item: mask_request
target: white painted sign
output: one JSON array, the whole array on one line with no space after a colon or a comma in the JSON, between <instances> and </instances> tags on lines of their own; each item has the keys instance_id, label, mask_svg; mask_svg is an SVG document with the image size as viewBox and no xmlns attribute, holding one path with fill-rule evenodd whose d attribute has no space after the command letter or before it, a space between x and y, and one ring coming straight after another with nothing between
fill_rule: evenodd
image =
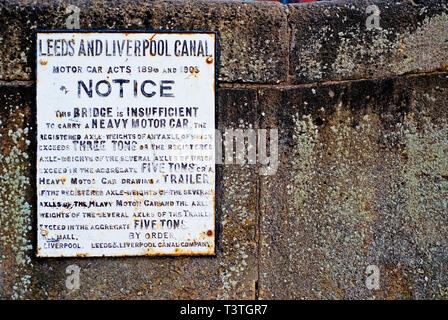
<instances>
[{"instance_id":1,"label":"white painted sign","mask_svg":"<svg viewBox=\"0 0 448 320\"><path fill-rule=\"evenodd\" d=\"M215 253L215 62L215 33L137 32L38 32L36 40L37 124L37 257L166 255L210 255Z\"/></svg>"}]
</instances>

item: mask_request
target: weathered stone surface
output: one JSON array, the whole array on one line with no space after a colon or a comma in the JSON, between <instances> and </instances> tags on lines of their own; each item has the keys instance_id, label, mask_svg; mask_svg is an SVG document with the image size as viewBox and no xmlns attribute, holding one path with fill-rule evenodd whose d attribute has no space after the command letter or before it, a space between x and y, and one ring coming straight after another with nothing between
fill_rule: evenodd
<instances>
[{"instance_id":1,"label":"weathered stone surface","mask_svg":"<svg viewBox=\"0 0 448 320\"><path fill-rule=\"evenodd\" d=\"M440 70L447 70L448 66L448 2L435 0L413 1L395 1L381 0L369 1L359 0L351 1L345 0L330 2L316 2L303 5L289 5L289 24L291 28L290 73L292 83L307 83L326 80L374 78ZM373 4L377 5L380 11L379 18L379 29L367 29L366 24L372 25L367 19L373 11L366 13L366 8Z\"/></svg>"},{"instance_id":2,"label":"weathered stone surface","mask_svg":"<svg viewBox=\"0 0 448 320\"><path fill-rule=\"evenodd\" d=\"M265 89L259 95L263 118L260 126L279 128L281 163L276 175L261 178L260 195L260 207L261 223L259 297L267 299L325 298L330 299L374 299L419 299L448 298L447 238L448 226L448 73L424 76L414 76L380 80L367 80L285 89ZM369 290L366 286L366 268L370 265L378 265L380 272L380 290Z\"/></svg>"},{"instance_id":3,"label":"weathered stone surface","mask_svg":"<svg viewBox=\"0 0 448 320\"><path fill-rule=\"evenodd\" d=\"M33 101L33 90L29 88L18 90L16 88L0 87L0 176L0 268L0 298L8 297L13 298L18 298L25 294L31 282L33 225L32 207L34 195L32 184L33 179L31 141L31 132L33 128L33 115L30 102Z\"/></svg>"},{"instance_id":4,"label":"weathered stone surface","mask_svg":"<svg viewBox=\"0 0 448 320\"><path fill-rule=\"evenodd\" d=\"M32 88L0 86L0 131L2 144L0 148L0 168L2 176L0 183L0 299L30 298L35 299L247 299L255 297L255 267L256 243L255 239L256 211L256 188L257 178L255 168L250 166L231 166L219 167L217 178L216 212L217 226L217 248L215 257L136 257L112 258L34 258L35 224L36 219L34 168L35 129L34 124L34 92ZM234 125L244 127L254 126L256 122L256 90L221 89L219 93L219 126L223 128ZM74 263L81 268L79 290L67 290L66 285L66 268Z\"/></svg>"},{"instance_id":5,"label":"weathered stone surface","mask_svg":"<svg viewBox=\"0 0 448 320\"><path fill-rule=\"evenodd\" d=\"M0 15L5 18L0 28L0 45L4 48L0 52L0 80L31 80L34 69L34 47L33 42L34 32L38 29L66 29L66 20L72 12L66 13L67 8L72 4L80 8L80 29L92 30L202 30L219 32L219 49L220 59L219 78L223 81L277 83L286 79L287 72L288 38L286 12L285 7L278 3L227 1L102 1L19 1L4 1L0 2Z\"/></svg>"}]
</instances>

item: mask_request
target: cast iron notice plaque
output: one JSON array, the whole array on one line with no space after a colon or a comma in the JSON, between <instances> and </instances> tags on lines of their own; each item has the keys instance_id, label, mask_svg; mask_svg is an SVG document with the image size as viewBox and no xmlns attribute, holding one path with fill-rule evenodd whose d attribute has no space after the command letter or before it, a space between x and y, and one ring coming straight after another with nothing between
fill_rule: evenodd
<instances>
[{"instance_id":1,"label":"cast iron notice plaque","mask_svg":"<svg viewBox=\"0 0 448 320\"><path fill-rule=\"evenodd\" d=\"M211 32L62 32L44 31L36 34L37 156L37 257L172 255L212 255L215 251L215 142L216 33Z\"/></svg>"}]
</instances>

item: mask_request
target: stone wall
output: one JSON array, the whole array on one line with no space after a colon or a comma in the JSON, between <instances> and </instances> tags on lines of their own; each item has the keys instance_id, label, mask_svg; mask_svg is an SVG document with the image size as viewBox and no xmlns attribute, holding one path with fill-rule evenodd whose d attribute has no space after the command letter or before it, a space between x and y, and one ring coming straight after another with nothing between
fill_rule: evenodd
<instances>
[{"instance_id":1,"label":"stone wall","mask_svg":"<svg viewBox=\"0 0 448 320\"><path fill-rule=\"evenodd\" d=\"M444 1L427 0L415 1L338 1L291 5L269 2L209 1L2 1L0 5L0 134L0 298L5 299L382 299L446 299L448 295L448 36L448 4ZM220 53L218 102L219 128L279 128L280 165L275 175L261 175L256 165L220 165L217 175L218 185L216 196L217 255L210 257L39 258L34 257L36 211L35 182L35 145L34 32L38 29L66 29L67 8L71 3L80 8L80 28L88 30L215 30L219 32ZM80 290L68 290L65 285L67 267L73 263L81 267ZM380 288L374 291L366 287L366 267L377 265L380 272ZM379 28L366 28L366 7L375 3L380 10Z\"/></svg>"}]
</instances>

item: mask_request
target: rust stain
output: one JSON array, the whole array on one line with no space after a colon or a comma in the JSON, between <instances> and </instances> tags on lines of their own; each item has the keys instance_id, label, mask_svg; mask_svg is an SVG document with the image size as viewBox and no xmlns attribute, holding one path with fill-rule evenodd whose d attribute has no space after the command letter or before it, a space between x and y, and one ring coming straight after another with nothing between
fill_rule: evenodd
<instances>
[{"instance_id":1,"label":"rust stain","mask_svg":"<svg viewBox=\"0 0 448 320\"><path fill-rule=\"evenodd\" d=\"M40 64L43 66L47 65L48 61L44 59L40 59Z\"/></svg>"},{"instance_id":2,"label":"rust stain","mask_svg":"<svg viewBox=\"0 0 448 320\"><path fill-rule=\"evenodd\" d=\"M89 257L89 254L87 253L78 253L77 252L76 257Z\"/></svg>"}]
</instances>

